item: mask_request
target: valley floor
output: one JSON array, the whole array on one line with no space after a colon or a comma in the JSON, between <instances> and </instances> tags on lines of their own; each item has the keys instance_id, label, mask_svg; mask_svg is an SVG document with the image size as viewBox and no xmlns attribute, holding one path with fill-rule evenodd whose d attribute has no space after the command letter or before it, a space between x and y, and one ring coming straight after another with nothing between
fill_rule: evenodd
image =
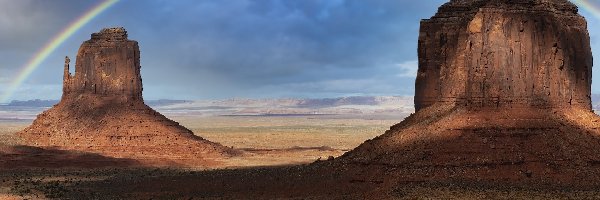
<instances>
[{"instance_id":1,"label":"valley floor","mask_svg":"<svg viewBox=\"0 0 600 200\"><path fill-rule=\"evenodd\" d=\"M198 116L174 115L168 116L188 128L201 137L243 151L243 156L220 160L214 169L243 169L250 170L256 168L298 165L302 165L337 157L354 148L364 141L377 136L389 129L389 126L403 119L406 115L396 115L343 116L333 115L301 115L279 116ZM106 168L123 162L119 160L110 160L110 158L90 158L80 155L71 155L61 152L42 152L44 159L35 156L29 157L23 151L34 151L39 154L39 150L20 146L22 141L14 134L29 125L32 121L26 120L5 120L0 122L0 147L12 150L1 155L0 159L12 159L16 156L20 156L18 166L11 166L10 162L0 165L7 169L0 171L1 178L0 198L4 198L20 196L31 197L50 197L61 193L52 189L48 190L36 187L47 184L54 185L68 184L74 180L78 183L91 182L125 174L132 174L134 170L142 173L153 170L147 169L133 169L129 168L113 169ZM167 176L176 175L183 172L200 173L208 169L154 169ZM45 159L57 159L51 163L36 163ZM90 165L97 165L104 168L98 169L90 168ZM76 174L67 178L59 174ZM109 170L111 175L107 175L104 170Z\"/></svg>"},{"instance_id":2,"label":"valley floor","mask_svg":"<svg viewBox=\"0 0 600 200\"><path fill-rule=\"evenodd\" d=\"M340 156L365 141L383 133L406 116L401 115L363 116L307 116L215 116L211 117L169 116L206 139L244 151L243 156L219 161L218 166L213 169L149 168L128 168L76 166L90 159L100 160L105 158L79 156L85 160L73 161L63 154L60 158L65 159L66 167L29 167L9 166L0 170L0 199L197 199L403 199L600 199L598 190L571 188L507 187L500 185L485 185L469 183L416 183L403 181L397 177L372 177L357 168L335 167L341 171L330 171L329 163L317 161ZM2 121L0 125L1 146L17 146L21 143L14 133L28 126L31 121ZM121 163L126 161L107 161L109 163ZM370 169L364 171L377 171L381 169ZM34 157L28 163L39 159Z\"/></svg>"}]
</instances>

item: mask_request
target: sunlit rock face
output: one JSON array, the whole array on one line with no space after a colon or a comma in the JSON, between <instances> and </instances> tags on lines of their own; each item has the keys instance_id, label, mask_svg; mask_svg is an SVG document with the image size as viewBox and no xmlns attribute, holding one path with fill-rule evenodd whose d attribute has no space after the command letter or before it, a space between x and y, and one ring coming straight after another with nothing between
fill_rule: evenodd
<instances>
[{"instance_id":1,"label":"sunlit rock face","mask_svg":"<svg viewBox=\"0 0 600 200\"><path fill-rule=\"evenodd\" d=\"M91 35L91 39L82 43L77 56L75 74L70 74L69 69L70 58L66 57L64 69L64 82L62 99L57 105L39 115L32 125L19 133L27 145L98 153L109 157L132 158L149 165L182 165L198 167L210 165L210 160L231 156L235 153L230 148L205 140L186 128L160 114L145 104L142 95L142 81L140 73L140 53L137 41L127 40L127 33L124 28L107 28Z\"/></svg>"},{"instance_id":2,"label":"sunlit rock face","mask_svg":"<svg viewBox=\"0 0 600 200\"><path fill-rule=\"evenodd\" d=\"M566 0L453 0L439 8L438 13L430 19L422 20L419 41L419 69L416 83L415 104L418 110L436 103L449 103L468 106L472 108L489 107L509 107L570 108L574 106L591 110L590 90L591 91L592 56L585 18L577 14L578 10L576 6Z\"/></svg>"},{"instance_id":3,"label":"sunlit rock face","mask_svg":"<svg viewBox=\"0 0 600 200\"><path fill-rule=\"evenodd\" d=\"M127 33L124 28L108 28L93 34L90 40L84 42L81 46L77 55L75 75L71 76L68 72L68 59L65 66L64 88L63 97L72 98L77 95L86 94L95 95L105 97L115 97L125 101L130 100L142 100L142 81L140 73L140 54L138 42L127 39Z\"/></svg>"},{"instance_id":4,"label":"sunlit rock face","mask_svg":"<svg viewBox=\"0 0 600 200\"><path fill-rule=\"evenodd\" d=\"M463 183L539 186L576 187L599 187L600 169L600 117L591 111L590 96L592 57L585 19L578 14L577 7L565 0L453 0L440 7L437 14L430 19L422 21L418 44L419 68L416 84L415 101L416 112L391 128L384 134L362 144L336 161L341 166L359 166L367 174L383 171L385 177L398 177L396 184L425 181Z\"/></svg>"}]
</instances>

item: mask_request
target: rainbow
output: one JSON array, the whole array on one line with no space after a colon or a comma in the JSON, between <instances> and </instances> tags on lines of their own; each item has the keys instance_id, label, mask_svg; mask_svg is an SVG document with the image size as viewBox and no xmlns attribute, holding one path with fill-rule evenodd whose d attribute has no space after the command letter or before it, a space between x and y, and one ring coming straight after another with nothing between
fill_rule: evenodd
<instances>
[{"instance_id":1,"label":"rainbow","mask_svg":"<svg viewBox=\"0 0 600 200\"><path fill-rule=\"evenodd\" d=\"M53 38L42 48L22 67L13 81L11 81L7 89L0 98L0 102L7 102L13 94L22 84L39 66L47 57L76 32L100 14L119 1L120 0L103 0L103 1L86 12L81 16L71 23L63 30Z\"/></svg>"},{"instance_id":2,"label":"rainbow","mask_svg":"<svg viewBox=\"0 0 600 200\"><path fill-rule=\"evenodd\" d=\"M597 18L600 19L600 5L598 1L596 0L571 0L572 2L576 4L581 8L582 8L586 10Z\"/></svg>"}]
</instances>

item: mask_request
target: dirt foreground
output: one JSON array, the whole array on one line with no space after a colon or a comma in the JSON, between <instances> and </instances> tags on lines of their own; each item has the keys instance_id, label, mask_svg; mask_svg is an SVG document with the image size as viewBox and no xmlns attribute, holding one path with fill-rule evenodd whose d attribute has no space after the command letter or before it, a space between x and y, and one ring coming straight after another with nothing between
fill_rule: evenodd
<instances>
[{"instance_id":1,"label":"dirt foreground","mask_svg":"<svg viewBox=\"0 0 600 200\"><path fill-rule=\"evenodd\" d=\"M209 168L145 167L134 160L113 158L83 152L51 150L15 145L6 145L1 149L0 192L2 198L15 199L200 199L408 199L423 198L446 199L591 199L600 198L599 188L549 184L517 184L513 182L453 178L441 179L433 173L435 166L408 168L394 163L366 164L359 162L341 162L352 159L351 155L327 162L329 156L338 157L356 145L355 140L360 142L374 137L386 125L368 128L363 126L374 122L359 120L349 123L345 120L314 119L321 123L307 128L306 124L316 124L313 119L289 118L220 118L199 120L182 120L185 126L193 130L211 130L204 135L219 143L224 138L231 138L226 144L244 152L241 156L215 162L216 166ZM339 141L327 138L319 130L330 131L334 129L340 130L328 137L350 134L352 139L342 139L344 144L334 145ZM189 123L184 121L212 121L227 121L223 126ZM303 140L293 135L307 129L317 131L311 136L305 136ZM275 134L287 123L288 138L282 138L287 134ZM515 175L522 180L532 179L517 170ZM263 139L252 142L243 142L243 136ZM2 137L14 141L19 141L7 133L3 133ZM259 126L252 133L245 131L250 126ZM269 143L264 141L286 141L299 140L294 142ZM488 166L489 175L493 176L494 168ZM11 132L17 132L19 127L12 126ZM447 172L454 170L446 165ZM569 115L573 117L586 117L579 115ZM239 128L231 128L236 123ZM342 129L342 120L346 123ZM316 147L307 147L314 143ZM295 125L289 126L291 120ZM321 156L321 161L315 162Z\"/></svg>"}]
</instances>

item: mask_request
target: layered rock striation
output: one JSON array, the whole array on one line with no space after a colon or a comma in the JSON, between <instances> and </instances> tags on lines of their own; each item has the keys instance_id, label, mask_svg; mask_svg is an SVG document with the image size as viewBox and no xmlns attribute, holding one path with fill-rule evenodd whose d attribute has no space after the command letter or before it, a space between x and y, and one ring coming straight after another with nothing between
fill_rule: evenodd
<instances>
[{"instance_id":1,"label":"layered rock striation","mask_svg":"<svg viewBox=\"0 0 600 200\"><path fill-rule=\"evenodd\" d=\"M82 44L77 55L77 60L74 77L69 72L69 57L66 58L64 73L63 94L63 99L85 94L89 94L104 97L114 97L122 101L142 101L142 81L140 73L140 53L137 41L128 40L127 32L122 28L108 28L101 31L102 32L92 34L91 39Z\"/></svg>"},{"instance_id":2,"label":"layered rock striation","mask_svg":"<svg viewBox=\"0 0 600 200\"><path fill-rule=\"evenodd\" d=\"M140 53L137 41L127 40L127 32L122 28L108 28L92 35L91 39L82 44L77 55L75 75L69 73L70 58L65 58L63 92L61 102L39 115L32 125L19 133L28 145L65 150L74 150L97 153L105 156L140 160L143 164L160 165L174 165L203 166L213 164L215 159L231 156L233 152L230 148L205 140L186 128L160 114L145 104L142 95L142 81L140 73Z\"/></svg>"},{"instance_id":3,"label":"layered rock striation","mask_svg":"<svg viewBox=\"0 0 600 200\"><path fill-rule=\"evenodd\" d=\"M438 13L430 19L422 21L418 44L419 64L415 95L415 105L418 110L436 103L442 102L472 107L510 107L569 108L576 107L591 109L590 95L591 81L592 56L586 21L583 17L577 14L578 10L576 6L566 0L454 0L440 7Z\"/></svg>"},{"instance_id":4,"label":"layered rock striation","mask_svg":"<svg viewBox=\"0 0 600 200\"><path fill-rule=\"evenodd\" d=\"M359 166L365 170L374 169L388 177L398 177L397 182L430 181L442 182L449 181L464 183L516 183L528 186L558 185L562 187L599 186L600 170L600 118L592 112L590 103L592 56L586 22L578 13L577 7L566 0L452 0L442 6L434 17L422 21L419 42L419 68L416 82L415 105L417 112L375 139L367 141L335 161L343 166Z\"/></svg>"}]
</instances>

